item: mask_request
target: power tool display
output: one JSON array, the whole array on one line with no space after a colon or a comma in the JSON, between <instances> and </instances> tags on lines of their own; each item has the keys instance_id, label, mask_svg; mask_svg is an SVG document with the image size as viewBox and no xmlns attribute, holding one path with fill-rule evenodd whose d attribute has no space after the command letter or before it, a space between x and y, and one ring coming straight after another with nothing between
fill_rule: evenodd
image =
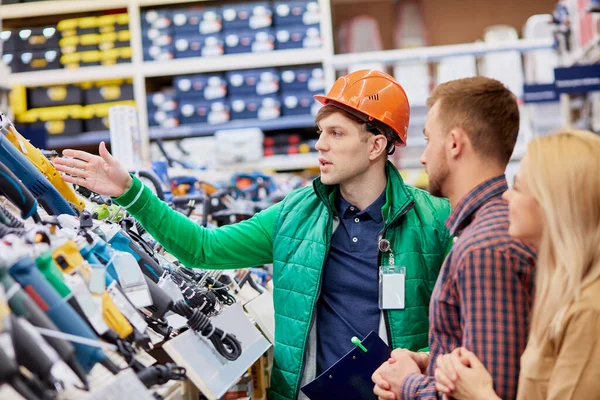
<instances>
[{"instance_id":1,"label":"power tool display","mask_svg":"<svg viewBox=\"0 0 600 400\"><path fill-rule=\"evenodd\" d=\"M95 368L105 369L113 376L130 367L144 386L150 390L171 380L180 380L186 378L186 370L172 362L148 366L140 361L141 354L188 330L195 332L224 362L235 362L242 354L242 344L235 335L213 323L212 319L237 302L233 292L246 282L221 273L188 269L170 255L128 214L109 199L66 183L52 165L52 156L37 149L18 133L11 122L0 112L0 384L8 384L25 399L55 399L66 390L90 390L89 377ZM258 174L238 175L222 186L180 177L176 181L189 183L195 192L184 194L185 202L169 190L168 201L173 207L208 227L226 224L251 216L256 210L266 206L277 189L270 177ZM172 182L159 180L158 184L167 188ZM253 280L250 286L264 289Z\"/></svg>"}]
</instances>

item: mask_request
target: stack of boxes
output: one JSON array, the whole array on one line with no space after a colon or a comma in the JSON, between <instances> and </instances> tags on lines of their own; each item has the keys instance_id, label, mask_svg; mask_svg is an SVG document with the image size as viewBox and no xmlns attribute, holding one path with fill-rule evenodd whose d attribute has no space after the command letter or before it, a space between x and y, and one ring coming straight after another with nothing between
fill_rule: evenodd
<instances>
[{"instance_id":1,"label":"stack of boxes","mask_svg":"<svg viewBox=\"0 0 600 400\"><path fill-rule=\"evenodd\" d=\"M11 68L12 72L27 72L61 68L59 61L61 55L59 46L60 34L56 26L45 26L41 27L35 27L9 30L5 30L0 33L0 37L3 43L3 50L2 61Z\"/></svg>"},{"instance_id":2,"label":"stack of boxes","mask_svg":"<svg viewBox=\"0 0 600 400\"><path fill-rule=\"evenodd\" d=\"M312 96L323 93L325 87L323 67L319 66L302 66L300 67L271 68L231 71L225 73L201 74L174 77L173 87L154 93L148 94L148 113L150 126L160 126L166 128L189 124L205 124L216 125L235 120L271 120L283 116L315 115L319 105Z\"/></svg>"},{"instance_id":3,"label":"stack of boxes","mask_svg":"<svg viewBox=\"0 0 600 400\"><path fill-rule=\"evenodd\" d=\"M218 6L147 10L142 13L142 28L144 52L144 60L148 61L195 57L212 57L226 54L261 53L286 49L321 48L320 21L320 10L317 0L300 0L298 1L277 1L271 2L259 1Z\"/></svg>"},{"instance_id":4,"label":"stack of boxes","mask_svg":"<svg viewBox=\"0 0 600 400\"><path fill-rule=\"evenodd\" d=\"M211 57L224 55L225 47L223 32L223 23L220 8L214 7L195 7L191 8L174 10L172 15L173 19L173 38L175 58L204 57Z\"/></svg>"},{"instance_id":5,"label":"stack of boxes","mask_svg":"<svg viewBox=\"0 0 600 400\"><path fill-rule=\"evenodd\" d=\"M60 46L62 53L60 60L61 65L68 69L89 66L108 66L120 63L131 62L132 51L130 46L129 17L126 13L93 17L89 17L61 20L57 27L62 35Z\"/></svg>"},{"instance_id":6,"label":"stack of boxes","mask_svg":"<svg viewBox=\"0 0 600 400\"><path fill-rule=\"evenodd\" d=\"M142 27L143 57L145 61L167 60L175 57L175 50L173 40L172 11L168 9L160 9L156 10L150 10L142 12Z\"/></svg>"},{"instance_id":7,"label":"stack of boxes","mask_svg":"<svg viewBox=\"0 0 600 400\"><path fill-rule=\"evenodd\" d=\"M26 72L65 68L77 68L87 66L112 65L131 61L131 54L128 13L89 17L62 20L55 26L44 26L0 31L3 48L2 61L11 68L12 72Z\"/></svg>"},{"instance_id":8,"label":"stack of boxes","mask_svg":"<svg viewBox=\"0 0 600 400\"><path fill-rule=\"evenodd\" d=\"M276 49L280 50L287 49L312 48L321 48L320 19L320 10L318 1L310 0L312 1L278 1L274 2L274 21L276 41Z\"/></svg>"},{"instance_id":9,"label":"stack of boxes","mask_svg":"<svg viewBox=\"0 0 600 400\"><path fill-rule=\"evenodd\" d=\"M12 70L14 67L15 51L15 47L17 31L7 29L0 31L0 44L2 48L1 55L2 56L1 61ZM16 69L12 72L17 72Z\"/></svg>"},{"instance_id":10,"label":"stack of boxes","mask_svg":"<svg viewBox=\"0 0 600 400\"><path fill-rule=\"evenodd\" d=\"M100 131L108 129L108 108L114 105L135 105L133 98L133 86L131 80L113 80L97 82L86 82L75 85L63 85L48 87L31 88L15 87L11 93L11 107L15 114L17 123L22 134L31 139L53 135L76 135L82 132Z\"/></svg>"}]
</instances>

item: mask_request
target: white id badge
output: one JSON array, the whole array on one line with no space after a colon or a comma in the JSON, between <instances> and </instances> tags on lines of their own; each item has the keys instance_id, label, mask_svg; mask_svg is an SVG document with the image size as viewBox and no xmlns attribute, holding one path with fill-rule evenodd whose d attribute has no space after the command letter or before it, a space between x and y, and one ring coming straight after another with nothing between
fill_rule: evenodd
<instances>
[{"instance_id":1,"label":"white id badge","mask_svg":"<svg viewBox=\"0 0 600 400\"><path fill-rule=\"evenodd\" d=\"M391 265L393 266L381 266L379 275L379 308L383 310L394 309L405 309L405 284L406 268L401 266Z\"/></svg>"}]
</instances>

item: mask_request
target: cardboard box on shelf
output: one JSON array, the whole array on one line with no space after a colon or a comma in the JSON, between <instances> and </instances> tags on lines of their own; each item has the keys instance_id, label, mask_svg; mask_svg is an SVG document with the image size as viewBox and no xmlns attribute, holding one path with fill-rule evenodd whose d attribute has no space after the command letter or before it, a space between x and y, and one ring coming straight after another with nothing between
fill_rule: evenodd
<instances>
[{"instance_id":1,"label":"cardboard box on shelf","mask_svg":"<svg viewBox=\"0 0 600 400\"><path fill-rule=\"evenodd\" d=\"M301 25L296 25L298 26L280 27L276 28L275 32L276 44L275 48L278 50L291 49L297 49L308 48L313 49L322 47L322 40L319 26L311 26L309 27Z\"/></svg>"},{"instance_id":2,"label":"cardboard box on shelf","mask_svg":"<svg viewBox=\"0 0 600 400\"><path fill-rule=\"evenodd\" d=\"M224 5L222 9L223 26L225 30L236 30L245 29L256 30L272 26L273 22L273 13L272 4L269 2L264 2L254 2Z\"/></svg>"},{"instance_id":3,"label":"cardboard box on shelf","mask_svg":"<svg viewBox=\"0 0 600 400\"><path fill-rule=\"evenodd\" d=\"M226 78L228 85L228 91L230 95L238 96L239 95L256 95L260 96L278 93L280 86L280 76L279 71L275 68L266 68L262 69L254 69L226 72Z\"/></svg>"},{"instance_id":4,"label":"cardboard box on shelf","mask_svg":"<svg viewBox=\"0 0 600 400\"><path fill-rule=\"evenodd\" d=\"M272 28L266 28L258 30L250 30L226 32L225 35L225 53L228 54L253 53L261 53L273 51L275 48L275 35Z\"/></svg>"},{"instance_id":5,"label":"cardboard box on shelf","mask_svg":"<svg viewBox=\"0 0 600 400\"><path fill-rule=\"evenodd\" d=\"M311 0L297 1L299 0L290 1L285 0L274 2L274 22L275 26L305 25L307 26L319 24L321 15L318 1Z\"/></svg>"}]
</instances>

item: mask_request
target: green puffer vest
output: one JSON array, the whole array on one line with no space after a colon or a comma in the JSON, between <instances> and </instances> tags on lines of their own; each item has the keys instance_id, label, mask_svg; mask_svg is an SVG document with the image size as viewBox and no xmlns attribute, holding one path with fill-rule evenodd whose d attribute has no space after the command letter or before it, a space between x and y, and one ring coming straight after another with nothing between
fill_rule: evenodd
<instances>
[{"instance_id":1,"label":"green puffer vest","mask_svg":"<svg viewBox=\"0 0 600 400\"><path fill-rule=\"evenodd\" d=\"M333 221L338 215L334 208L337 186L325 186L318 177L312 186L296 191L287 196L280 205L273 229L274 293L276 335L274 350L274 367L272 372L270 400L293 400L297 398L305 361L305 350L321 285L322 270L328 253L333 230ZM396 264L406 268L405 309L388 311L384 313L388 337L392 348L406 348L415 352L428 346L428 311L429 301L442 263L452 243L444 223L450 212L448 201L430 196L427 192L405 185L397 169L389 161L386 168L388 179L386 194L386 203L382 209L385 225L382 235L390 241ZM385 265L389 265L389 253L380 253L380 260Z\"/></svg>"}]
</instances>

